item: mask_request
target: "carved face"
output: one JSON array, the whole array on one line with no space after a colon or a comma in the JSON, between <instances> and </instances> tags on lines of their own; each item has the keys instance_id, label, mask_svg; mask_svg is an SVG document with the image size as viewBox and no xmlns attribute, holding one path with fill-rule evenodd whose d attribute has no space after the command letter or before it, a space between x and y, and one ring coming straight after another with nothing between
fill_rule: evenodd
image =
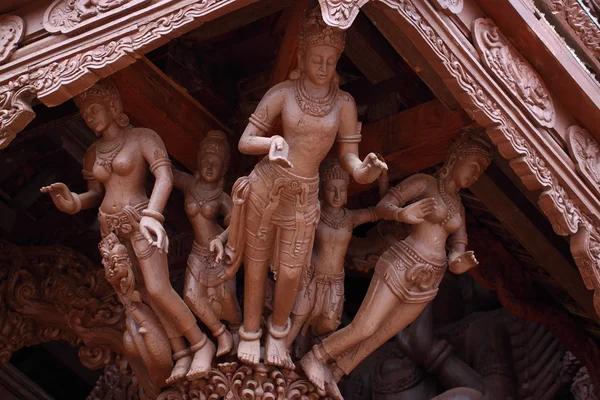
<instances>
[{"instance_id":1,"label":"carved face","mask_svg":"<svg viewBox=\"0 0 600 400\"><path fill-rule=\"evenodd\" d=\"M302 65L302 68L309 80L313 83L319 85L326 85L331 82L336 70L337 63L339 59L340 55L337 49L331 46L325 45L316 45L308 48L304 54L301 57L300 61Z\"/></svg>"},{"instance_id":2,"label":"carved face","mask_svg":"<svg viewBox=\"0 0 600 400\"><path fill-rule=\"evenodd\" d=\"M108 107L99 103L95 102L89 104L81 110L81 114L87 126L95 132L97 136L100 136L100 133L107 129L114 120L114 117Z\"/></svg>"},{"instance_id":3,"label":"carved face","mask_svg":"<svg viewBox=\"0 0 600 400\"><path fill-rule=\"evenodd\" d=\"M203 153L199 159L199 163L198 168L201 177L204 182L211 183L215 182L221 179L224 171L224 163L221 157L215 154L211 153Z\"/></svg>"},{"instance_id":4,"label":"carved face","mask_svg":"<svg viewBox=\"0 0 600 400\"><path fill-rule=\"evenodd\" d=\"M457 186L460 188L468 188L478 179L487 167L487 161L482 157L475 155L468 155L462 157L456 161L452 170L452 178Z\"/></svg>"},{"instance_id":5,"label":"carved face","mask_svg":"<svg viewBox=\"0 0 600 400\"><path fill-rule=\"evenodd\" d=\"M329 206L335 208L341 208L346 204L347 200L347 194L348 182L343 179L332 179L323 183L323 187L322 188L323 192L322 197L325 203Z\"/></svg>"}]
</instances>

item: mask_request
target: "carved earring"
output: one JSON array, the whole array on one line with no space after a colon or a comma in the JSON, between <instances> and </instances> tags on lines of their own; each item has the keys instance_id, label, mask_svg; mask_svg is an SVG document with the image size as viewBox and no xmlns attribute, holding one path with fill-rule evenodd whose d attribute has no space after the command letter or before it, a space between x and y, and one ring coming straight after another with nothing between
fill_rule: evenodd
<instances>
[{"instance_id":1,"label":"carved earring","mask_svg":"<svg viewBox=\"0 0 600 400\"><path fill-rule=\"evenodd\" d=\"M117 124L121 127L127 127L129 124L129 119L127 115L123 113L119 114L116 120Z\"/></svg>"}]
</instances>

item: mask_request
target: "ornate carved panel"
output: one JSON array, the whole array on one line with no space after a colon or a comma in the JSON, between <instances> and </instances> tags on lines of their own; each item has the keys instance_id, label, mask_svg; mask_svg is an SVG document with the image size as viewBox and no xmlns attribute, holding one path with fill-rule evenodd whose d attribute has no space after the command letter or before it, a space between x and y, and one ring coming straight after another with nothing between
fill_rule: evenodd
<instances>
[{"instance_id":1,"label":"ornate carved panel","mask_svg":"<svg viewBox=\"0 0 600 400\"><path fill-rule=\"evenodd\" d=\"M0 15L0 64L7 60L16 49L18 45L21 41L24 35L24 22L21 17L10 15Z\"/></svg>"},{"instance_id":2,"label":"ornate carved panel","mask_svg":"<svg viewBox=\"0 0 600 400\"><path fill-rule=\"evenodd\" d=\"M555 121L555 112L552 98L542 79L534 69L519 53L500 32L498 28L491 19L481 18L474 21L472 32L473 41L481 57L482 62L495 78L524 109L534 121L543 127L553 128Z\"/></svg>"},{"instance_id":3,"label":"ornate carved panel","mask_svg":"<svg viewBox=\"0 0 600 400\"><path fill-rule=\"evenodd\" d=\"M319 0L321 7L323 19L328 25L343 29L349 28L358 14L361 7L369 1L367 0Z\"/></svg>"},{"instance_id":4,"label":"ornate carved panel","mask_svg":"<svg viewBox=\"0 0 600 400\"><path fill-rule=\"evenodd\" d=\"M106 20L128 11L130 12L137 7L149 2L149 0L55 0L46 10L43 19L43 25L46 30L51 33L61 33L65 34L76 33L86 28L90 28L97 25Z\"/></svg>"},{"instance_id":5,"label":"ornate carved panel","mask_svg":"<svg viewBox=\"0 0 600 400\"><path fill-rule=\"evenodd\" d=\"M589 49L596 58L600 60L600 29L596 23L591 19L588 13L577 0L548 0L548 4L553 13L558 15L564 19L575 32L584 45ZM587 0L588 6L595 6L590 10L595 11L598 7L594 1Z\"/></svg>"},{"instance_id":6,"label":"ornate carved panel","mask_svg":"<svg viewBox=\"0 0 600 400\"><path fill-rule=\"evenodd\" d=\"M124 316L122 307L110 285L105 281L103 269L95 267L89 260L69 249L62 247L35 247L22 250L14 245L0 241L0 321L0 362L7 363L13 352L23 347L54 340L65 340L74 346L79 346L79 356L83 365L91 369L100 368L113 361L116 355L122 353L122 336L124 329Z\"/></svg>"},{"instance_id":7,"label":"ornate carved panel","mask_svg":"<svg viewBox=\"0 0 600 400\"><path fill-rule=\"evenodd\" d=\"M567 143L570 156L576 164L577 171L599 198L600 196L600 147L598 143L587 130L577 125L573 125L567 129Z\"/></svg>"}]
</instances>

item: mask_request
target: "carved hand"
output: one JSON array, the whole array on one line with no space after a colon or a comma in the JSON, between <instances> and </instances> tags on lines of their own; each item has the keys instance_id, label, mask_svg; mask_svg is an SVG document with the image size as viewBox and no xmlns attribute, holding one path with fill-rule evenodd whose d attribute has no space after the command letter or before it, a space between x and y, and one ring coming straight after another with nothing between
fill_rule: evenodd
<instances>
[{"instance_id":1,"label":"carved hand","mask_svg":"<svg viewBox=\"0 0 600 400\"><path fill-rule=\"evenodd\" d=\"M379 159L375 153L369 153L365 158L359 167L356 168L353 173L353 177L358 183L365 184L370 183L376 180L380 175L383 171L387 171L388 168L386 163Z\"/></svg>"},{"instance_id":2,"label":"carved hand","mask_svg":"<svg viewBox=\"0 0 600 400\"><path fill-rule=\"evenodd\" d=\"M210 242L209 246L209 250L214 253L215 252L217 253L215 257L215 260L218 264L223 259L224 253L224 248L223 244L219 238L215 238Z\"/></svg>"},{"instance_id":3,"label":"carved hand","mask_svg":"<svg viewBox=\"0 0 600 400\"><path fill-rule=\"evenodd\" d=\"M473 251L467 251L459 255L452 257L449 261L449 267L450 271L456 274L461 274L478 265L479 263L475 256Z\"/></svg>"},{"instance_id":4,"label":"carved hand","mask_svg":"<svg viewBox=\"0 0 600 400\"><path fill-rule=\"evenodd\" d=\"M39 192L51 194L50 195L56 207L61 211L66 213L73 214L79 211L78 208L77 200L74 195L65 184L59 182L41 188Z\"/></svg>"},{"instance_id":5,"label":"carved hand","mask_svg":"<svg viewBox=\"0 0 600 400\"><path fill-rule=\"evenodd\" d=\"M228 281L235 276L237 272L237 268L236 268L232 266L227 266L229 267L226 267L218 274L219 282L220 283Z\"/></svg>"},{"instance_id":6,"label":"carved hand","mask_svg":"<svg viewBox=\"0 0 600 400\"><path fill-rule=\"evenodd\" d=\"M269 152L269 160L276 163L285 168L290 168L294 166L287 158L289 154L289 146L285 139L278 135L274 135L272 139Z\"/></svg>"},{"instance_id":7,"label":"carved hand","mask_svg":"<svg viewBox=\"0 0 600 400\"><path fill-rule=\"evenodd\" d=\"M151 245L155 246L162 252L168 253L168 248L169 242L168 237L166 233L162 224L157 220L151 217L143 216L140 221L139 228L141 233L148 241ZM153 236L157 238L153 241Z\"/></svg>"},{"instance_id":8,"label":"carved hand","mask_svg":"<svg viewBox=\"0 0 600 400\"><path fill-rule=\"evenodd\" d=\"M396 219L400 222L411 224L418 224L423 222L425 217L435 211L437 204L436 200L433 198L427 198L416 202L398 210Z\"/></svg>"}]
</instances>

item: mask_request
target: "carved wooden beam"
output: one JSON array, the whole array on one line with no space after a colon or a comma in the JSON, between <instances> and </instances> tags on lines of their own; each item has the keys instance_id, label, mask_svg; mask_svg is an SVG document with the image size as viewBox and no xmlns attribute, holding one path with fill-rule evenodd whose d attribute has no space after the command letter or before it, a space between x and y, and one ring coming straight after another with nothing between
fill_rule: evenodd
<instances>
[{"instance_id":1,"label":"carved wooden beam","mask_svg":"<svg viewBox=\"0 0 600 400\"><path fill-rule=\"evenodd\" d=\"M498 147L500 154L511 161L511 166L529 190L541 192L538 203L558 235L571 236L572 252L588 289L595 289L595 312L600 315L600 255L594 249L600 245L600 232L597 227L600 217L600 201L579 177L565 151L548 135L548 131L540 128L511 100L512 96L492 81L480 58L473 54L472 48L463 45L464 37L460 31L449 26L444 15L434 8L429 0L379 0L389 7L383 10L388 16L422 52L430 64L440 75L445 83L465 110L481 125L487 128L487 133ZM589 90L596 90L595 85L590 85ZM518 74L527 71L512 71ZM581 69L576 73L582 75Z\"/></svg>"},{"instance_id":2,"label":"carved wooden beam","mask_svg":"<svg viewBox=\"0 0 600 400\"><path fill-rule=\"evenodd\" d=\"M119 9L114 9L108 21L92 29L68 32L71 37L62 37L58 41L56 34L36 42L36 46L19 49L20 55L4 65L0 74L0 148L5 147L35 116L30 104L35 97L48 106L55 106L86 90L99 80L133 63L144 54L162 45L172 39L224 14L245 6L258 0L173 0L157 2L143 3L142 8L133 10L124 15L119 13ZM105 19L105 15L101 12L98 18ZM57 0L51 6L58 4Z\"/></svg>"},{"instance_id":3,"label":"carved wooden beam","mask_svg":"<svg viewBox=\"0 0 600 400\"><path fill-rule=\"evenodd\" d=\"M573 260L564 256L552 243L545 238L545 234L520 208L503 189L499 187L491 176L487 172L470 187L471 191L529 253L552 277L555 282L563 287L584 311L589 318L597 321L598 317L595 312L593 304L593 293L586 288L577 270Z\"/></svg>"},{"instance_id":4,"label":"carved wooden beam","mask_svg":"<svg viewBox=\"0 0 600 400\"><path fill-rule=\"evenodd\" d=\"M176 159L192 171L196 169L196 151L198 144L209 130L217 129L229 132L228 128L216 118L180 86L172 80L150 61L143 56L138 62L114 74L111 78L120 92L125 112L135 124L144 127L151 127L161 136L170 154Z\"/></svg>"},{"instance_id":5,"label":"carved wooden beam","mask_svg":"<svg viewBox=\"0 0 600 400\"><path fill-rule=\"evenodd\" d=\"M449 111L440 100L436 99L375 122L364 125L362 131L362 140L360 146L361 157L370 152L377 152L384 156L389 168L389 180L397 180L444 161L449 146L452 140L460 135L473 122L463 110ZM349 189L349 195L354 195L369 189L368 185L359 185L353 182Z\"/></svg>"}]
</instances>

